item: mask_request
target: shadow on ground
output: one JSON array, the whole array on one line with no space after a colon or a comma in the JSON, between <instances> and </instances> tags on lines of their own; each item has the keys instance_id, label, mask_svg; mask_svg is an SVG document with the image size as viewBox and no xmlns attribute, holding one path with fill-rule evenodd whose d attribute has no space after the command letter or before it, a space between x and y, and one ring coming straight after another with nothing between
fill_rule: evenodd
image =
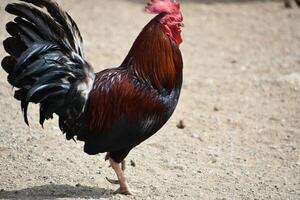
<instances>
[{"instance_id":1,"label":"shadow on ground","mask_svg":"<svg viewBox=\"0 0 300 200\"><path fill-rule=\"evenodd\" d=\"M113 195L113 191L108 189L94 187L82 186L74 187L76 186L65 185L49 184L47 185L37 186L18 190L6 191L0 191L0 199L24 199L28 200L39 199L46 199L69 198L83 198L88 199L93 198L110 197Z\"/></svg>"}]
</instances>

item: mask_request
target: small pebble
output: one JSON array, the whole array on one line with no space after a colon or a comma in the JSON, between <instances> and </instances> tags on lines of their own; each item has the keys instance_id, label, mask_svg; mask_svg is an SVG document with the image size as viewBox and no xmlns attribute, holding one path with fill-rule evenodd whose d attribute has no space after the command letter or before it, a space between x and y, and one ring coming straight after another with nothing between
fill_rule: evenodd
<instances>
[{"instance_id":1,"label":"small pebble","mask_svg":"<svg viewBox=\"0 0 300 200\"><path fill-rule=\"evenodd\" d=\"M281 120L275 117L270 117L269 120L274 121L279 121Z\"/></svg>"},{"instance_id":2,"label":"small pebble","mask_svg":"<svg viewBox=\"0 0 300 200\"><path fill-rule=\"evenodd\" d=\"M203 142L202 138L198 135L200 134L194 133L193 134L192 132L191 137L197 139L202 142Z\"/></svg>"},{"instance_id":3,"label":"small pebble","mask_svg":"<svg viewBox=\"0 0 300 200\"><path fill-rule=\"evenodd\" d=\"M47 161L53 161L54 159L52 155L51 157L47 158Z\"/></svg>"},{"instance_id":4,"label":"small pebble","mask_svg":"<svg viewBox=\"0 0 300 200\"><path fill-rule=\"evenodd\" d=\"M178 127L176 128L183 129L186 127L183 121L184 120L180 120L176 126Z\"/></svg>"},{"instance_id":5,"label":"small pebble","mask_svg":"<svg viewBox=\"0 0 300 200\"><path fill-rule=\"evenodd\" d=\"M190 135L194 138L197 138L198 140L199 136L197 133L192 133L192 135Z\"/></svg>"},{"instance_id":6,"label":"small pebble","mask_svg":"<svg viewBox=\"0 0 300 200\"><path fill-rule=\"evenodd\" d=\"M82 184L78 183L74 186L77 187L81 187L81 185Z\"/></svg>"},{"instance_id":7,"label":"small pebble","mask_svg":"<svg viewBox=\"0 0 300 200\"><path fill-rule=\"evenodd\" d=\"M220 110L220 107L219 109L216 105L213 109L215 112L216 110L216 112Z\"/></svg>"},{"instance_id":8,"label":"small pebble","mask_svg":"<svg viewBox=\"0 0 300 200\"><path fill-rule=\"evenodd\" d=\"M134 167L136 166L135 162L132 160L130 160L130 165Z\"/></svg>"}]
</instances>

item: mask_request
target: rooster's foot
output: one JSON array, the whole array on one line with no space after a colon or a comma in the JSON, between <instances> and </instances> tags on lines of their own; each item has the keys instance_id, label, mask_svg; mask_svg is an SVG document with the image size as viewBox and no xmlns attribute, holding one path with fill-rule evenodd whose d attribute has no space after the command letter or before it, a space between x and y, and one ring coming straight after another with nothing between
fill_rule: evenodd
<instances>
[{"instance_id":1,"label":"rooster's foot","mask_svg":"<svg viewBox=\"0 0 300 200\"><path fill-rule=\"evenodd\" d=\"M133 194L128 188L129 187L120 187L113 193L116 194L130 195L134 195Z\"/></svg>"}]
</instances>

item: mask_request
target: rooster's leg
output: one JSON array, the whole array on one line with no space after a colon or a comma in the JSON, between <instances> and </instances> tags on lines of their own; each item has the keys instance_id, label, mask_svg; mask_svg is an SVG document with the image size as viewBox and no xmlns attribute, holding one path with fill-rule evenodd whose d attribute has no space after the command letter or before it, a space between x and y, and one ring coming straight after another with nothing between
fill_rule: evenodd
<instances>
[{"instance_id":1,"label":"rooster's leg","mask_svg":"<svg viewBox=\"0 0 300 200\"><path fill-rule=\"evenodd\" d=\"M126 168L126 161L124 159L121 163L121 168L123 171L124 172Z\"/></svg>"},{"instance_id":2,"label":"rooster's leg","mask_svg":"<svg viewBox=\"0 0 300 200\"><path fill-rule=\"evenodd\" d=\"M119 180L109 179L111 178L106 177L107 181L111 183L112 184L119 184ZM121 163L121 168L123 172L124 172L126 168L126 163L124 159ZM108 166L111 167L111 165Z\"/></svg>"},{"instance_id":3,"label":"rooster's leg","mask_svg":"<svg viewBox=\"0 0 300 200\"><path fill-rule=\"evenodd\" d=\"M124 159L121 163L121 168L124 172L126 168L126 162ZM108 156L110 156L108 152L107 152L105 156L105 161L109 160L110 157Z\"/></svg>"},{"instance_id":4,"label":"rooster's leg","mask_svg":"<svg viewBox=\"0 0 300 200\"><path fill-rule=\"evenodd\" d=\"M120 188L115 192L117 193L129 195L133 194L129 191L129 189L124 175L123 166L123 164L121 164L122 166L120 166L120 164L112 160L110 157L109 160L111 166L114 170L118 178L118 181L120 185Z\"/></svg>"},{"instance_id":5,"label":"rooster's leg","mask_svg":"<svg viewBox=\"0 0 300 200\"><path fill-rule=\"evenodd\" d=\"M119 180L109 179L111 178L106 177L107 181L111 183L112 184L119 184ZM124 172L126 168L126 163L124 159L121 163L121 168L123 171ZM110 159L109 154L108 152L105 156L105 161ZM111 167L111 164L108 166Z\"/></svg>"}]
</instances>

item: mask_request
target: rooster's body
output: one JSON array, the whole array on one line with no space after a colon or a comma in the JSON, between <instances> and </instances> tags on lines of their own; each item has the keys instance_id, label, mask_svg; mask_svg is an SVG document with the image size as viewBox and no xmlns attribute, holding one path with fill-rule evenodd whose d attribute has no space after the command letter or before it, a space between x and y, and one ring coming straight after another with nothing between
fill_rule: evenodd
<instances>
[{"instance_id":1,"label":"rooster's body","mask_svg":"<svg viewBox=\"0 0 300 200\"><path fill-rule=\"evenodd\" d=\"M119 192L129 194L124 175L119 163L123 161L131 149L155 133L165 124L172 114L177 104L180 93L182 81L182 57L178 47L181 42L180 28L182 17L177 3L169 0L160 1L154 0L147 5L147 12L159 14L148 23L137 38L127 56L119 67L105 70L95 74L91 66L84 60L80 33L75 23L70 16L59 8L57 4L49 0L23 0L38 7L45 7L50 15L28 4L10 4L6 7L6 11L17 16L14 21L7 24L7 31L11 36L3 42L5 49L9 55L2 60L2 65L8 74L8 82L18 89L15 93L15 98L20 100L25 122L28 124L27 113L27 105L31 102L40 104L40 122L42 126L46 119L52 118L55 113L59 118L59 126L68 139L77 139L85 142L84 151L89 154L108 152L106 157L117 174L120 185Z\"/></svg>"}]
</instances>

